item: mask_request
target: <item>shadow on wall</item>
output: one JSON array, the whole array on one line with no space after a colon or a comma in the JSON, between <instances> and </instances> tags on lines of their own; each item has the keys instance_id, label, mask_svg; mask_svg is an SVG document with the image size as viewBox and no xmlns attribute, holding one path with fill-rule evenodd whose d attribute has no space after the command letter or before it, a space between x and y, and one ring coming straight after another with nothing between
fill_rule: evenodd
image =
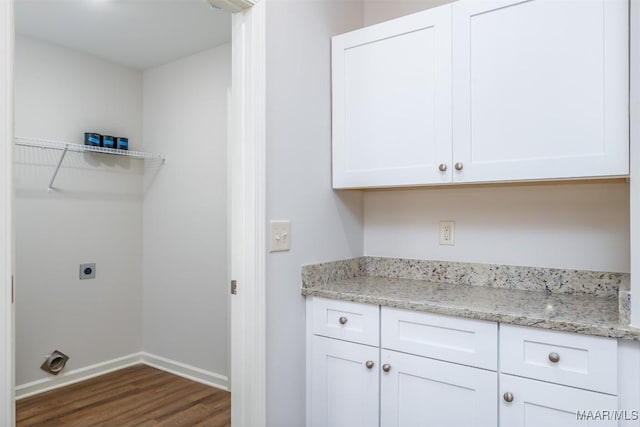
<instances>
[{"instance_id":1,"label":"shadow on wall","mask_svg":"<svg viewBox=\"0 0 640 427\"><path fill-rule=\"evenodd\" d=\"M363 201L364 195L362 191L354 190L341 190L339 191L334 191L334 197L336 209L342 225L342 233L351 252L355 254L363 254L363 236L364 214L364 208Z\"/></svg>"}]
</instances>

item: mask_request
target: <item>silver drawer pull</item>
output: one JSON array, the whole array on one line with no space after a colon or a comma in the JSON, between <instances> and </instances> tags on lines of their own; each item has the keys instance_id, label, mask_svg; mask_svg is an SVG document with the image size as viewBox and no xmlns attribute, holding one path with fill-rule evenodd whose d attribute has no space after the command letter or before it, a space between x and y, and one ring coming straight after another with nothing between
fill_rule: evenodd
<instances>
[{"instance_id":1,"label":"silver drawer pull","mask_svg":"<svg viewBox=\"0 0 640 427\"><path fill-rule=\"evenodd\" d=\"M445 172L447 169L447 165L443 163L441 163L438 168L440 170L438 171Z\"/></svg>"},{"instance_id":2,"label":"silver drawer pull","mask_svg":"<svg viewBox=\"0 0 640 427\"><path fill-rule=\"evenodd\" d=\"M339 323L342 325L346 324L348 320L345 316L339 318Z\"/></svg>"},{"instance_id":3,"label":"silver drawer pull","mask_svg":"<svg viewBox=\"0 0 640 427\"><path fill-rule=\"evenodd\" d=\"M560 358L560 356L559 354L555 352L551 352L548 356L549 360L553 363L555 363L559 362Z\"/></svg>"},{"instance_id":4,"label":"silver drawer pull","mask_svg":"<svg viewBox=\"0 0 640 427\"><path fill-rule=\"evenodd\" d=\"M391 368L392 367L388 364L384 364L382 367L383 371L385 372L389 372Z\"/></svg>"},{"instance_id":5,"label":"silver drawer pull","mask_svg":"<svg viewBox=\"0 0 640 427\"><path fill-rule=\"evenodd\" d=\"M370 361L366 361L365 365L367 369L372 369L374 365L374 362L369 360Z\"/></svg>"},{"instance_id":6,"label":"silver drawer pull","mask_svg":"<svg viewBox=\"0 0 640 427\"><path fill-rule=\"evenodd\" d=\"M512 402L514 398L513 394L511 392L508 392L504 393L503 397L506 402Z\"/></svg>"}]
</instances>

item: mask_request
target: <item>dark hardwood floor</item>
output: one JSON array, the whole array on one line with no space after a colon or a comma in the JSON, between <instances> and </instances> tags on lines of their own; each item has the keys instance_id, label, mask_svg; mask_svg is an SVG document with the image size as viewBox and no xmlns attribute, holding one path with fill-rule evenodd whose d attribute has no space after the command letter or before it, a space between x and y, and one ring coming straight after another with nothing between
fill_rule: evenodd
<instances>
[{"instance_id":1,"label":"dark hardwood floor","mask_svg":"<svg viewBox=\"0 0 640 427\"><path fill-rule=\"evenodd\" d=\"M131 426L230 426L230 393L195 382L143 365L137 365L72 385L17 401L16 406L17 426L74 426L83 427L106 426L110 427Z\"/></svg>"}]
</instances>

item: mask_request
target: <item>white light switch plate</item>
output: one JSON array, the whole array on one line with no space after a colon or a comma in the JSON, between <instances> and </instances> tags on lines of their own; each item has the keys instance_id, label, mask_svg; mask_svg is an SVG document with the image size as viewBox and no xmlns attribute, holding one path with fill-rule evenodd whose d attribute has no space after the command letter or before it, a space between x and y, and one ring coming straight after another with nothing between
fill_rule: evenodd
<instances>
[{"instance_id":1,"label":"white light switch plate","mask_svg":"<svg viewBox=\"0 0 640 427\"><path fill-rule=\"evenodd\" d=\"M290 250L290 220L271 220L270 223L270 252L285 251Z\"/></svg>"}]
</instances>

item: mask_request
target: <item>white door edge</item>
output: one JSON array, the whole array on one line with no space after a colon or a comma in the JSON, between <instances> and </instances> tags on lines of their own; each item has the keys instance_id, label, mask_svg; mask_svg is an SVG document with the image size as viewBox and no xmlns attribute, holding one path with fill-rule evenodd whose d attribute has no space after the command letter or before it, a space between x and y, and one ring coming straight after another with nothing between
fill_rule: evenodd
<instances>
[{"instance_id":1,"label":"white door edge","mask_svg":"<svg viewBox=\"0 0 640 427\"><path fill-rule=\"evenodd\" d=\"M232 426L237 427L258 427L266 425L266 382L265 305L266 251L266 121L265 102L266 86L265 39L265 2L261 1L250 9L233 15L232 27L232 126L230 130L229 167L231 210L231 279L237 280L237 294L231 296L231 354Z\"/></svg>"},{"instance_id":2,"label":"white door edge","mask_svg":"<svg viewBox=\"0 0 640 427\"><path fill-rule=\"evenodd\" d=\"M13 101L14 39L14 0L0 1L0 425L12 427L15 423L14 361L14 314L12 297L13 249L13 156L14 124Z\"/></svg>"}]
</instances>

